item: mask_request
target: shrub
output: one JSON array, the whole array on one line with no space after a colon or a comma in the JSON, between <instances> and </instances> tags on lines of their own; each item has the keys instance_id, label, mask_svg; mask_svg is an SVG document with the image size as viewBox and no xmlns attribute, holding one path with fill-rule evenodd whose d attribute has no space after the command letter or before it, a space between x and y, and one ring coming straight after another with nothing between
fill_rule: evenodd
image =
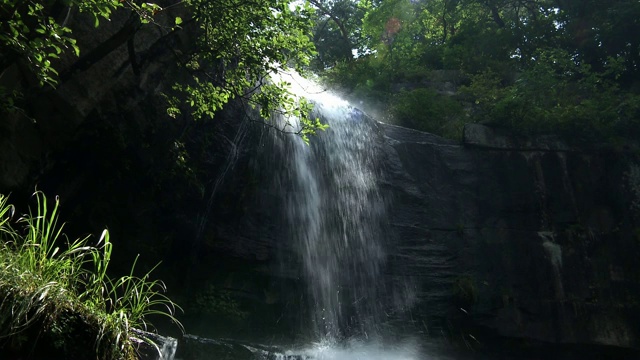
<instances>
[{"instance_id":1,"label":"shrub","mask_svg":"<svg viewBox=\"0 0 640 360\"><path fill-rule=\"evenodd\" d=\"M464 123L464 112L461 104L450 96L442 95L431 89L423 88L420 88L408 91L403 91L395 95L392 100L389 111L393 121L399 125L431 133L445 137L455 139L460 139L462 135L462 130Z\"/></svg>"}]
</instances>

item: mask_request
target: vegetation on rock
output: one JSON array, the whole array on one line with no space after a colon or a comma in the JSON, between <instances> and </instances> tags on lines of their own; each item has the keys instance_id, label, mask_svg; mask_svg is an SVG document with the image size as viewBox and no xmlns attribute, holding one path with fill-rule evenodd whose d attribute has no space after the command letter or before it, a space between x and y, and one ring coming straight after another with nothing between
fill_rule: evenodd
<instances>
[{"instance_id":1,"label":"vegetation on rock","mask_svg":"<svg viewBox=\"0 0 640 360\"><path fill-rule=\"evenodd\" d=\"M141 342L157 347L145 331L153 326L147 321L153 316L165 316L180 327L180 323L174 316L174 311L180 308L163 294L165 288L161 281L150 279L150 271L139 277L134 274L135 262L131 269L130 274L116 279L110 278L107 273L112 249L108 231L104 231L99 241L94 244L87 238L70 240L62 233L63 225L58 223L59 199L51 206L43 193L37 192L33 195L37 201L36 210L15 220L13 206L9 204L6 196L0 195L0 299L0 347L4 353L27 354L42 353L48 357L74 359L98 358L103 359L132 359L137 357L137 350Z\"/></svg>"}]
</instances>

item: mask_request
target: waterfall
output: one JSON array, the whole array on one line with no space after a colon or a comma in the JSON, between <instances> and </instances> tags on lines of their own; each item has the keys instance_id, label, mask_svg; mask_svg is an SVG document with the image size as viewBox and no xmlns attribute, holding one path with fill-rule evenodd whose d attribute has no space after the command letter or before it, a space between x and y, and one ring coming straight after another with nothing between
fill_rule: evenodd
<instances>
[{"instance_id":1,"label":"waterfall","mask_svg":"<svg viewBox=\"0 0 640 360\"><path fill-rule=\"evenodd\" d=\"M289 193L287 216L291 230L291 236L303 264L303 275L308 286L312 317L311 322L316 335L323 339L337 341L352 337L367 338L377 334L384 310L381 298L385 288L382 272L385 260L385 204L378 187L378 155L371 139L377 138L376 124L346 102L325 92L309 90L314 84L292 74L295 92L314 102L314 114L331 127L313 138L308 146L300 139L294 139L288 154L290 163L289 170L293 188Z\"/></svg>"},{"instance_id":2,"label":"waterfall","mask_svg":"<svg viewBox=\"0 0 640 360\"><path fill-rule=\"evenodd\" d=\"M276 126L264 126L270 130L268 136L261 136L255 166L267 176L264 194L260 195L257 202L264 198L272 206L273 218L281 217L273 226L278 228L276 234L283 236L277 272L289 284L296 278L295 295L283 303L285 311L295 311L295 314L281 314L277 322L284 317L301 318L302 331L289 340L260 341L220 338L208 339L186 334L182 347L185 359L227 359L340 360L422 360L424 341L402 311L409 307L410 282L395 276L392 284L388 265L389 204L380 187L384 178L381 164L385 164L383 135L378 124L342 99L318 88L313 83L293 74L280 74L280 79L292 83L292 92L314 104L314 116L329 124L329 129L311 137L308 145L299 136L271 130L275 128L289 130L288 125L297 126L295 119L274 119ZM283 327L296 326L297 320L285 320ZM306 291L298 292L305 285Z\"/></svg>"}]
</instances>

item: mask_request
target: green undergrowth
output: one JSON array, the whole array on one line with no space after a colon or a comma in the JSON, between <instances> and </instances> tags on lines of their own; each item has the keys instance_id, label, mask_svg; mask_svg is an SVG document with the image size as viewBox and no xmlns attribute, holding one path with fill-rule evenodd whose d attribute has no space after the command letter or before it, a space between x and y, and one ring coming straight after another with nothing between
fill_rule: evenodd
<instances>
[{"instance_id":1,"label":"green undergrowth","mask_svg":"<svg viewBox=\"0 0 640 360\"><path fill-rule=\"evenodd\" d=\"M135 276L135 261L128 275L114 279L107 275L112 249L108 231L104 230L97 243L89 237L71 240L62 232L64 224L58 222L59 201L57 197L52 205L42 192L37 191L33 194L37 204L36 209L20 217L15 216L15 209L4 195L0 195L0 351L36 359L42 352L49 358L82 359L136 359L142 346L159 348L148 335L154 329L147 318L156 316L167 317L182 329L182 324L174 317L175 309L181 309L166 296L164 283L150 278L150 271L141 276Z\"/></svg>"}]
</instances>

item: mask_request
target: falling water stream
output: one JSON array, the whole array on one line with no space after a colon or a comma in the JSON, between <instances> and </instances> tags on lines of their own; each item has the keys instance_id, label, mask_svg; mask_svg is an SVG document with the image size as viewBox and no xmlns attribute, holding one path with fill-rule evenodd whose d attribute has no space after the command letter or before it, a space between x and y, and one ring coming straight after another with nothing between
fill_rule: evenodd
<instances>
[{"instance_id":1,"label":"falling water stream","mask_svg":"<svg viewBox=\"0 0 640 360\"><path fill-rule=\"evenodd\" d=\"M284 352L290 355L298 354L301 358L335 360L367 359L408 360L421 358L411 339L387 341L386 337L393 335L386 326L390 313L396 313L397 304L388 304L387 299L393 298L383 276L386 256L386 238L387 202L382 195L379 188L381 154L377 150L374 139L379 136L376 124L347 102L296 74L282 74L283 79L292 84L292 90L296 95L304 97L314 104L314 115L330 126L328 130L312 138L308 146L298 137L291 138L289 175L293 188L289 195L286 213L290 230L290 237L301 261L309 308L309 324L315 340L313 344Z\"/></svg>"},{"instance_id":2,"label":"falling water stream","mask_svg":"<svg viewBox=\"0 0 640 360\"><path fill-rule=\"evenodd\" d=\"M368 146L375 133L371 123L363 120L361 113L336 97L315 95L315 113L331 125L330 129L308 146L298 140L292 154L293 166L291 170L296 188L291 194L288 212L293 238L303 262L305 278L312 304L312 323L317 336L328 341L337 341L346 337L356 336L365 338L376 334L381 310L378 294L385 289L380 277L385 254L383 241L385 206L377 187L376 174L376 155L372 147Z\"/></svg>"}]
</instances>

